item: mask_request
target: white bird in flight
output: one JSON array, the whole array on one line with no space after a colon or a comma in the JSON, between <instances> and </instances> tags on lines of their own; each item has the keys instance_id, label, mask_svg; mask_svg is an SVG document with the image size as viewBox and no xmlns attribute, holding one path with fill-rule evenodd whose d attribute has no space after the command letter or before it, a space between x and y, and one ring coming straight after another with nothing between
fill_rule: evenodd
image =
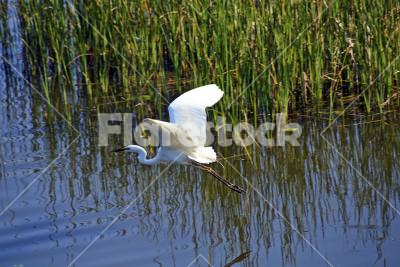
<instances>
[{"instance_id":1,"label":"white bird in flight","mask_svg":"<svg viewBox=\"0 0 400 267\"><path fill-rule=\"evenodd\" d=\"M130 145L113 151L118 152L124 151L137 153L139 163L147 165L152 165L160 163L169 163L176 162L182 164L189 164L205 171L212 175L228 187L233 190L240 193L245 191L243 189L225 179L210 167L206 165L217 161L217 157L215 152L212 147L205 147L207 122L206 108L212 106L222 98L223 92L214 83L191 90L181 95L170 104L168 108L170 118L170 122L166 122L152 119L146 119L143 121L160 129L162 136L168 136L168 145L163 141L160 146L155 157L147 159L147 152L143 147L135 145Z\"/></svg>"}]
</instances>

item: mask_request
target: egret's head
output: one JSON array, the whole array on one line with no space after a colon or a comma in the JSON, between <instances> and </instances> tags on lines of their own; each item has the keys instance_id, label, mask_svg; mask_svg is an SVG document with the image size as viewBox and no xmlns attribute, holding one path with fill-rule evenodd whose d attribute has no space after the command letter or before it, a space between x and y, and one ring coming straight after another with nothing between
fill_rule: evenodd
<instances>
[{"instance_id":1,"label":"egret's head","mask_svg":"<svg viewBox=\"0 0 400 267\"><path fill-rule=\"evenodd\" d=\"M127 147L122 147L124 148L120 148L112 150L111 152L121 152L129 150L129 148Z\"/></svg>"},{"instance_id":2,"label":"egret's head","mask_svg":"<svg viewBox=\"0 0 400 267\"><path fill-rule=\"evenodd\" d=\"M147 153L145 149L139 146L135 145L130 145L122 148L111 150L114 152L120 152L124 151L133 153L135 156L134 158L138 160L140 163L149 164L150 164L149 161L151 160L146 160Z\"/></svg>"},{"instance_id":3,"label":"egret's head","mask_svg":"<svg viewBox=\"0 0 400 267\"><path fill-rule=\"evenodd\" d=\"M134 145L130 145L128 146L112 150L112 152L130 152L134 154L136 156L142 157L146 157L146 152L142 147Z\"/></svg>"},{"instance_id":4,"label":"egret's head","mask_svg":"<svg viewBox=\"0 0 400 267\"><path fill-rule=\"evenodd\" d=\"M127 147L124 147L112 150L112 152L130 152L134 155L133 156L132 158L134 162L137 162L139 157L139 151L135 151L135 149L131 149L128 145Z\"/></svg>"},{"instance_id":5,"label":"egret's head","mask_svg":"<svg viewBox=\"0 0 400 267\"><path fill-rule=\"evenodd\" d=\"M133 155L133 160L136 161L137 161L139 154L139 152L137 151L132 151L132 149L130 149L129 145L128 147L124 147L112 150L112 152L131 152Z\"/></svg>"}]
</instances>

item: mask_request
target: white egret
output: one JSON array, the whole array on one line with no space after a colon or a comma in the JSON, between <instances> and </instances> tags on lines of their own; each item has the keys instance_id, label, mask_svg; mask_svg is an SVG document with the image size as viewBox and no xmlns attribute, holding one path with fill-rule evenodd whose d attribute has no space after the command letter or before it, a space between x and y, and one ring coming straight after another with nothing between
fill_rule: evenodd
<instances>
[{"instance_id":1,"label":"white egret","mask_svg":"<svg viewBox=\"0 0 400 267\"><path fill-rule=\"evenodd\" d=\"M170 104L168 108L170 118L170 122L166 122L152 119L146 119L143 121L156 126L161 130L161 135L169 136L169 145L161 143L159 148L155 157L147 159L147 152L143 147L135 145L130 145L113 151L118 152L124 151L137 153L139 163L147 165L152 165L160 163L167 163L176 162L182 164L188 164L201 169L212 175L231 189L239 193L244 192L244 190L225 179L210 167L206 165L217 161L217 157L215 152L212 147L205 147L207 122L206 108L210 107L219 101L224 94L214 83L191 90L181 95Z\"/></svg>"}]
</instances>

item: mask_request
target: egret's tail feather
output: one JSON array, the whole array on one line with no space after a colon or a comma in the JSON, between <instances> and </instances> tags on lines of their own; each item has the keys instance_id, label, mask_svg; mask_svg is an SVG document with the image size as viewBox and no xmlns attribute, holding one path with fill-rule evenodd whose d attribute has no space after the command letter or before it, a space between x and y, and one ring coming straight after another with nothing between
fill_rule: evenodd
<instances>
[{"instance_id":1,"label":"egret's tail feather","mask_svg":"<svg viewBox=\"0 0 400 267\"><path fill-rule=\"evenodd\" d=\"M200 148L196 148L193 152L188 155L189 158L200 163L202 163L206 164L214 162L217 160L217 156L215 152L212 147L198 147Z\"/></svg>"}]
</instances>

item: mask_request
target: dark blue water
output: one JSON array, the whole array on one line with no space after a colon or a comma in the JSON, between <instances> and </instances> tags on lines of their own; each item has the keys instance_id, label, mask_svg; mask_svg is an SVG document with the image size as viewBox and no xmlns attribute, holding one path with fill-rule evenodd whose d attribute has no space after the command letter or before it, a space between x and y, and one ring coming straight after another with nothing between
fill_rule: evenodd
<instances>
[{"instance_id":1,"label":"dark blue water","mask_svg":"<svg viewBox=\"0 0 400 267\"><path fill-rule=\"evenodd\" d=\"M238 175L230 165L225 163L225 169L214 166L227 177L247 188L249 193L239 196L198 171L174 165L158 178L91 247L75 262L75 266L188 266L200 253L215 266L223 266L245 252L251 252L239 263L244 266L324 266L328 265L318 253L254 190ZM399 262L400 234L399 216L396 211L318 135L327 124L325 120L299 117L292 118L304 128L299 147L250 148L252 161L243 156L229 160L279 212L334 266L395 266ZM82 133L81 137L42 174L0 217L0 266L68 266L159 174L166 166L150 167L137 165L128 155L110 154L108 148L98 147L97 113L84 111L73 115L72 124ZM1 66L0 151L0 206L3 211L78 135L60 116L53 112L38 94L12 70L5 71L6 64L3 60ZM324 135L395 207L399 208L399 134L397 117L390 115L377 116L381 122L343 127L339 124L358 122L352 118L334 125ZM244 153L238 148L217 148L225 156ZM121 138L115 137L109 139L113 145L121 145ZM200 257L194 266L207 266L206 262Z\"/></svg>"}]
</instances>

